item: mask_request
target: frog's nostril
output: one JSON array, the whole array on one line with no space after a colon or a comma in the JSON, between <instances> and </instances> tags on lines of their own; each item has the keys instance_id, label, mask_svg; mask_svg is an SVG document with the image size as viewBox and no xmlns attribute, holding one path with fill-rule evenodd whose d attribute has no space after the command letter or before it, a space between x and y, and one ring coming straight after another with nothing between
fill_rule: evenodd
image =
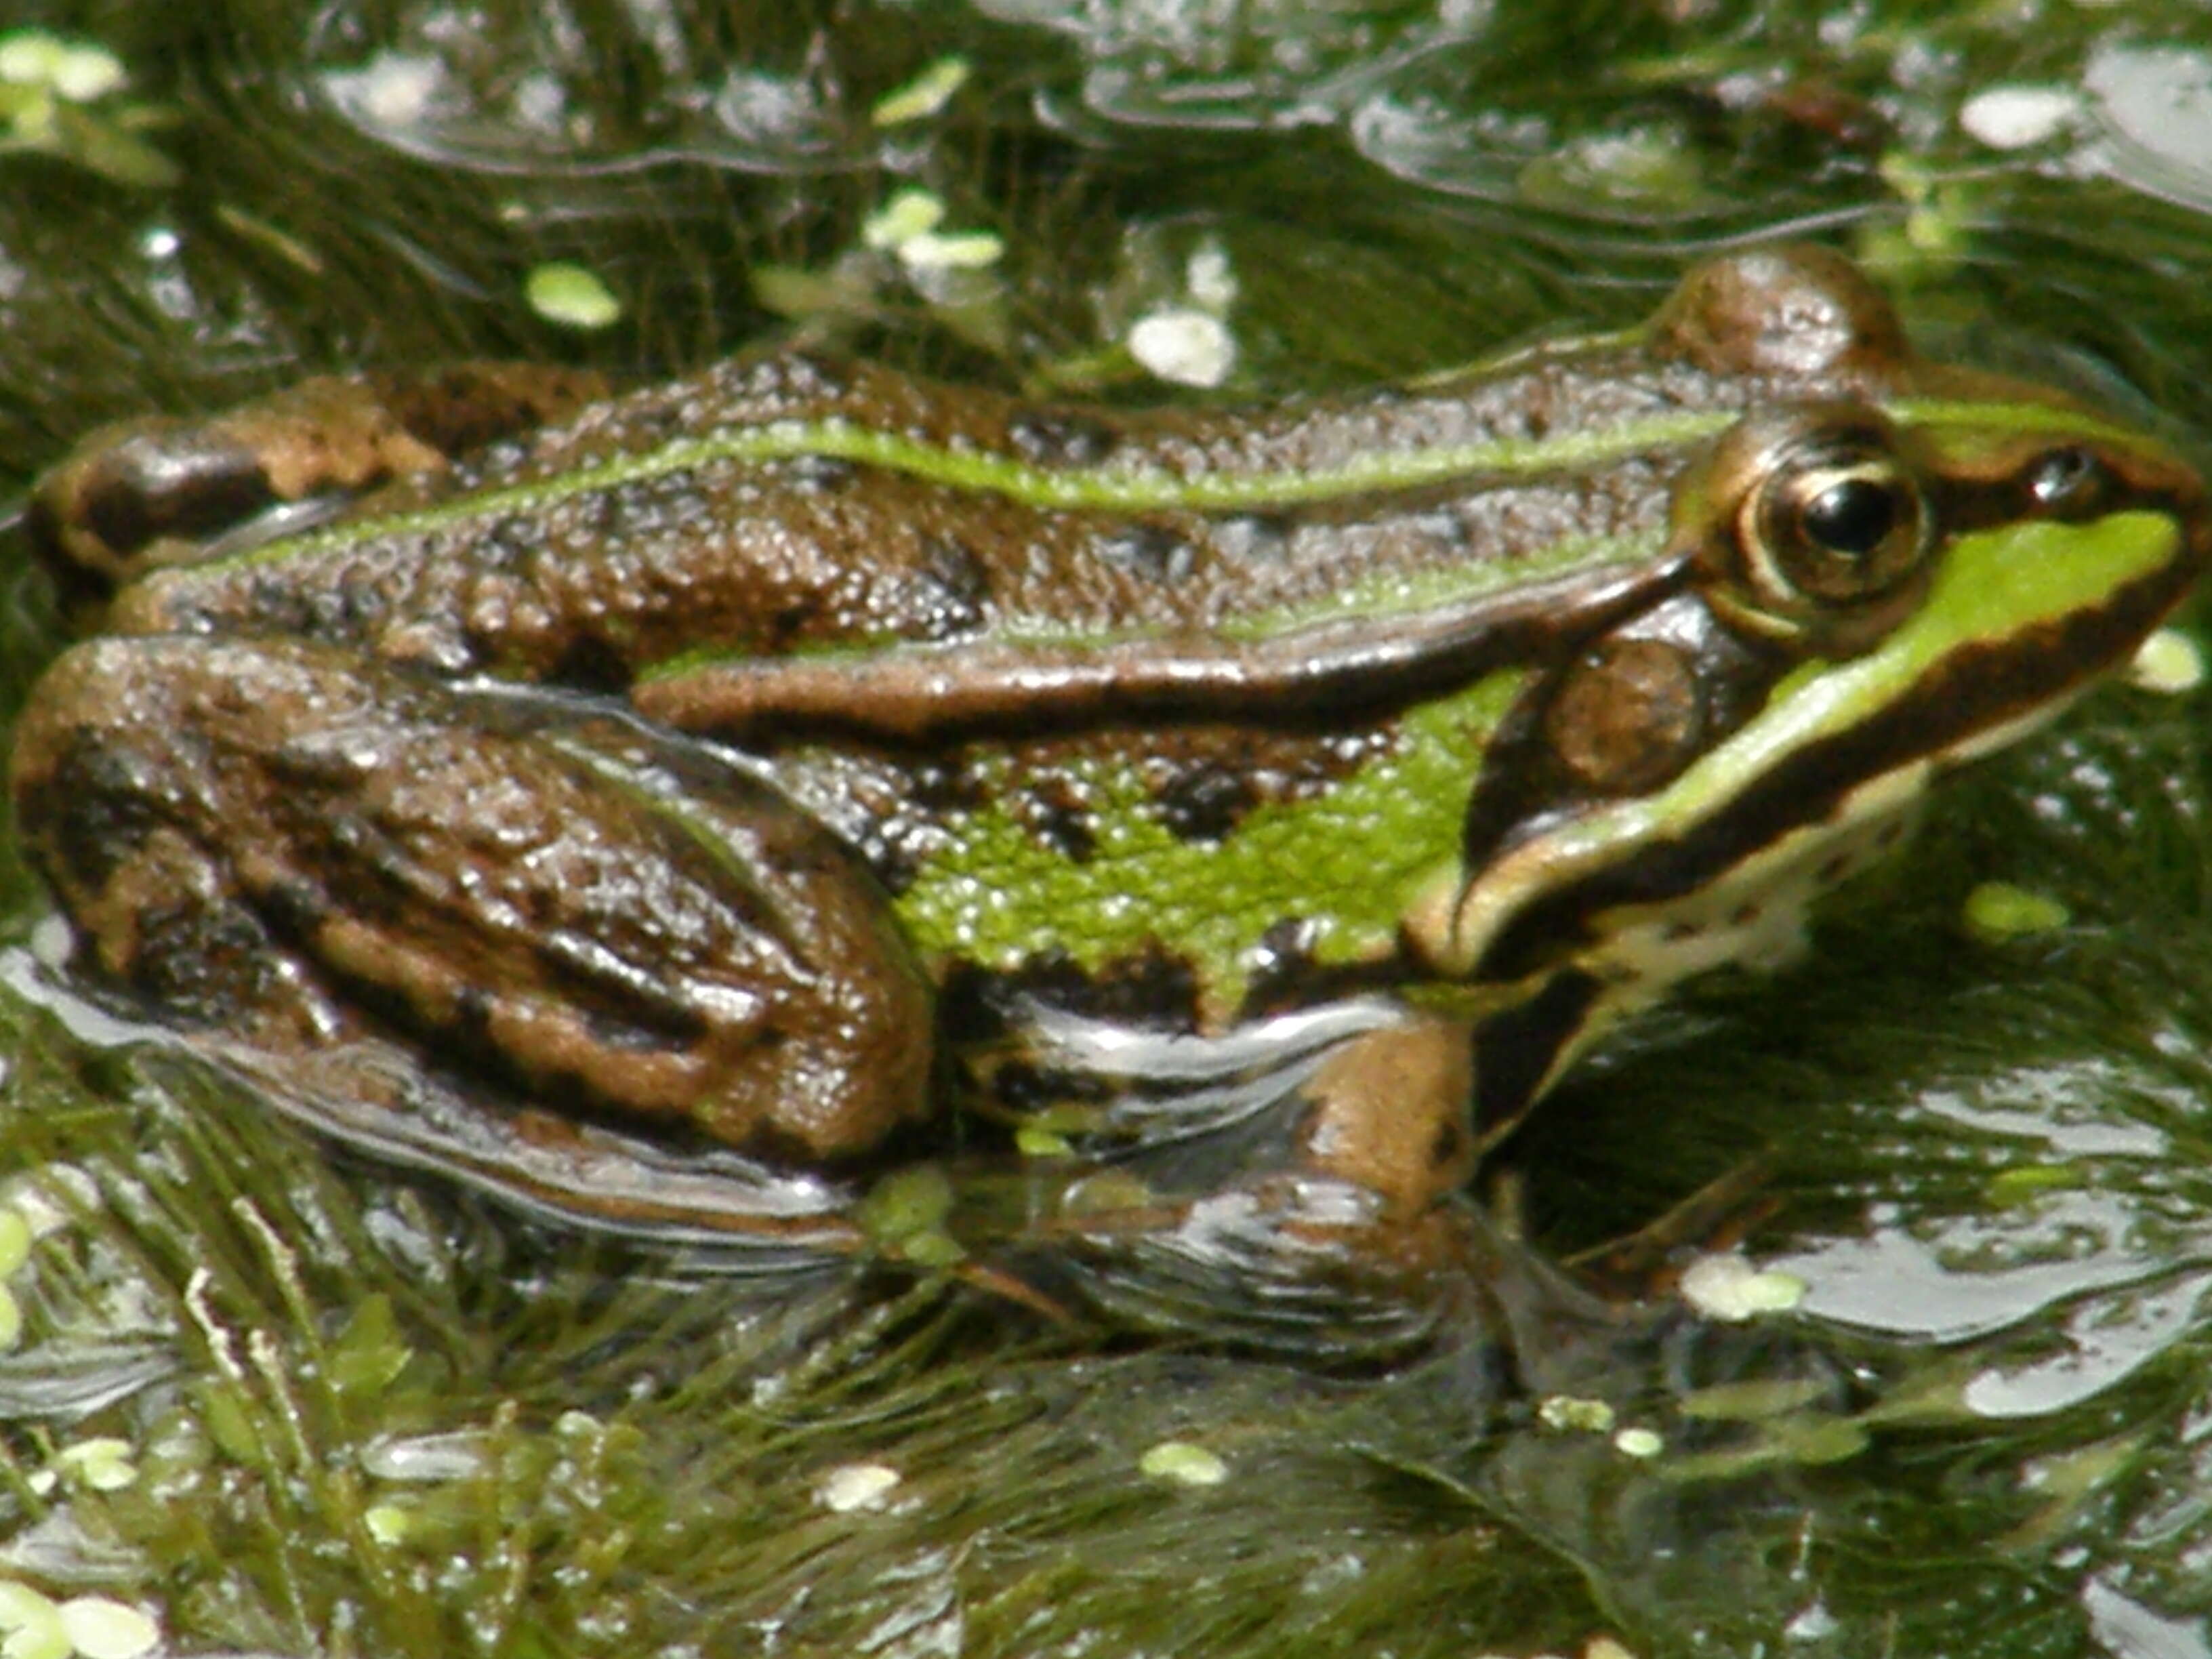
<instances>
[{"instance_id":1,"label":"frog's nostril","mask_svg":"<svg viewBox=\"0 0 2212 1659\"><path fill-rule=\"evenodd\" d=\"M2069 444L2045 452L2030 468L2026 483L2033 508L2045 516L2063 520L2077 520L2099 513L2110 495L2111 476L2102 461L2087 447Z\"/></svg>"}]
</instances>

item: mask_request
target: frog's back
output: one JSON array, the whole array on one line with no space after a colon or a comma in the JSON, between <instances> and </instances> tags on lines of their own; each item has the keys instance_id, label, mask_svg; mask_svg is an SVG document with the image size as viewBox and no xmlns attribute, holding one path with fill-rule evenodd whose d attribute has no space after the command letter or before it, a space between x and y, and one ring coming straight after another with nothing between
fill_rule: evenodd
<instances>
[{"instance_id":1,"label":"frog's back","mask_svg":"<svg viewBox=\"0 0 2212 1659\"><path fill-rule=\"evenodd\" d=\"M574 420L377 494L323 530L155 575L122 601L117 625L133 631L269 632L324 638L448 674L477 672L611 688L689 653L765 656L993 638L1099 640L1135 633L1267 629L1291 618L1406 603L1439 586L1522 584L1534 570L1574 575L1649 558L1662 531L1668 487L1682 455L1730 413L1764 401L1887 391L1894 377L1887 305L1847 266L1815 262L1795 278L1863 349L1749 359L1717 306L1686 307L1650 337L1550 346L1431 386L1260 411L1042 410L1000 394L922 383L876 366L784 353L738 359L681 381L592 404Z\"/></svg>"}]
</instances>

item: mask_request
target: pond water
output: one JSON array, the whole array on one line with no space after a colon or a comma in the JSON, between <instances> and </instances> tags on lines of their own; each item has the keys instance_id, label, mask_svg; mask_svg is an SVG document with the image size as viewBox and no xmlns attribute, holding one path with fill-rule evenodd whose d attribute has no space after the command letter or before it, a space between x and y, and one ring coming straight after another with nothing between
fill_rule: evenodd
<instances>
[{"instance_id":1,"label":"pond water","mask_svg":"<svg viewBox=\"0 0 2212 1659\"><path fill-rule=\"evenodd\" d=\"M1109 1284L1104 1318L1070 1331L991 1288L898 1262L697 1261L543 1219L327 1146L64 979L48 902L9 848L0 969L0 1261L21 1333L0 1357L0 1632L76 1596L140 1608L173 1653L1540 1654L2212 1656L2212 892L2204 693L2112 687L1945 795L1911 850L1829 908L1810 959L1779 979L1705 983L1606 1044L1551 1098L1481 1185L1515 1216L1482 1322L1393 1355L1255 1352L1236 1282ZM0 487L21 490L85 430L128 414L217 408L313 370L517 356L654 376L793 333L944 378L1133 403L1297 396L1432 373L1543 334L1630 324L1699 255L1771 238L1814 238L1855 254L1947 349L2087 389L2193 443L2212 412L2212 15L2151 2L2061 7L1318 3L1316 0L647 0L224 2L196 9L46 4L30 21L83 53L52 86L0 53ZM1737 1325L1690 1313L1663 1280L1639 1304L1595 1298L1604 1246L1724 1179L1723 1242L1803 1283L1802 1301ZM0 681L12 711L76 614L11 535ZM1965 922L1967 895L1995 881L2063 905L2056 924L2008 934ZM612 322L580 328L542 298L550 265L578 266ZM39 1236L14 1265L10 1212Z\"/></svg>"}]
</instances>

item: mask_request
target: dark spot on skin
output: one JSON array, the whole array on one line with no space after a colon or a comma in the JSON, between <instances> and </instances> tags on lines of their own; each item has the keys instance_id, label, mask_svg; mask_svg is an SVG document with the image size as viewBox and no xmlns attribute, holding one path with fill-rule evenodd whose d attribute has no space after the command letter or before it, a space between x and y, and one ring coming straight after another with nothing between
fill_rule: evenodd
<instances>
[{"instance_id":1,"label":"dark spot on skin","mask_svg":"<svg viewBox=\"0 0 2212 1659\"><path fill-rule=\"evenodd\" d=\"M1162 824L1181 841L1215 842L1224 839L1261 798L1250 774L1220 763L1208 763L1179 773L1156 793L1154 799Z\"/></svg>"},{"instance_id":2,"label":"dark spot on skin","mask_svg":"<svg viewBox=\"0 0 2212 1659\"><path fill-rule=\"evenodd\" d=\"M254 895L255 901L265 919L276 931L295 939L305 939L315 933L329 917L331 908L326 893L314 884L295 877L276 882Z\"/></svg>"},{"instance_id":3,"label":"dark spot on skin","mask_svg":"<svg viewBox=\"0 0 2212 1659\"><path fill-rule=\"evenodd\" d=\"M1110 457L1118 444L1118 434L1103 422L1073 411L1033 411L1013 419L1008 425L1008 438L1016 452L1024 459L1044 466L1083 467L1097 465Z\"/></svg>"},{"instance_id":4,"label":"dark spot on skin","mask_svg":"<svg viewBox=\"0 0 2212 1659\"><path fill-rule=\"evenodd\" d=\"M1747 902L1739 906L1729 918L1730 926L1735 929L1747 929L1758 921L1761 913L1761 907L1755 902Z\"/></svg>"},{"instance_id":5,"label":"dark spot on skin","mask_svg":"<svg viewBox=\"0 0 2212 1659\"><path fill-rule=\"evenodd\" d=\"M540 930L553 926L561 911L560 896L549 887L530 883L511 898L524 913L531 927Z\"/></svg>"},{"instance_id":6,"label":"dark spot on skin","mask_svg":"<svg viewBox=\"0 0 2212 1659\"><path fill-rule=\"evenodd\" d=\"M1094 1019L1121 1022L1153 1030L1188 1033L1197 1030L1198 976L1190 962L1157 945L1091 973L1060 950L1041 952L1012 971L998 972L965 965L954 969L939 993L939 1030L950 1047L969 1046L1018 1030L1024 1000L1031 1000Z\"/></svg>"},{"instance_id":7,"label":"dark spot on skin","mask_svg":"<svg viewBox=\"0 0 2212 1659\"><path fill-rule=\"evenodd\" d=\"M596 635L582 635L571 638L564 646L548 678L556 684L600 695L619 696L627 692L632 679L631 666L612 643Z\"/></svg>"},{"instance_id":8,"label":"dark spot on skin","mask_svg":"<svg viewBox=\"0 0 2212 1659\"><path fill-rule=\"evenodd\" d=\"M1222 519L1214 524L1212 538L1214 546L1224 557L1244 565L1279 562L1288 549L1291 532L1291 521L1280 514L1246 514Z\"/></svg>"},{"instance_id":9,"label":"dark spot on skin","mask_svg":"<svg viewBox=\"0 0 2212 1659\"><path fill-rule=\"evenodd\" d=\"M793 351L759 360L756 377L758 391L793 398L841 398L851 390L852 378L848 366L842 362L805 351Z\"/></svg>"},{"instance_id":10,"label":"dark spot on skin","mask_svg":"<svg viewBox=\"0 0 2212 1659\"><path fill-rule=\"evenodd\" d=\"M1312 954L1317 931L1310 919L1289 917L1272 924L1261 936L1251 963L1251 972L1243 1014L1255 1016L1350 992L1352 986L1341 983L1342 969L1321 969Z\"/></svg>"},{"instance_id":11,"label":"dark spot on skin","mask_svg":"<svg viewBox=\"0 0 2212 1659\"><path fill-rule=\"evenodd\" d=\"M520 514L503 514L482 528L471 546L471 563L483 574L509 574L525 568L540 550L540 541L538 529Z\"/></svg>"},{"instance_id":12,"label":"dark spot on skin","mask_svg":"<svg viewBox=\"0 0 2212 1659\"><path fill-rule=\"evenodd\" d=\"M1465 1128L1460 1120L1455 1117L1447 1119L1437 1126L1428 1153L1431 1169L1440 1170L1448 1167L1462 1155L1466 1146Z\"/></svg>"},{"instance_id":13,"label":"dark spot on skin","mask_svg":"<svg viewBox=\"0 0 2212 1659\"><path fill-rule=\"evenodd\" d=\"M1066 859L1079 865L1089 862L1097 850L1095 816L1089 804L1060 781L1048 778L1033 788L1024 799L1021 817L1026 827Z\"/></svg>"},{"instance_id":14,"label":"dark spot on skin","mask_svg":"<svg viewBox=\"0 0 2212 1659\"><path fill-rule=\"evenodd\" d=\"M322 874L325 885L346 894L348 911L370 925L398 926L414 920L418 902L412 871L406 858L378 828L355 812L329 811L321 842L327 853Z\"/></svg>"},{"instance_id":15,"label":"dark spot on skin","mask_svg":"<svg viewBox=\"0 0 2212 1659\"><path fill-rule=\"evenodd\" d=\"M921 873L925 863L918 850L888 838L878 837L863 842L860 848L864 860L890 898L896 900L910 890Z\"/></svg>"},{"instance_id":16,"label":"dark spot on skin","mask_svg":"<svg viewBox=\"0 0 2212 1659\"><path fill-rule=\"evenodd\" d=\"M1271 925L1262 934L1260 942L1265 955L1277 961L1310 960L1316 928L1310 921L1296 918L1285 918Z\"/></svg>"},{"instance_id":17,"label":"dark spot on skin","mask_svg":"<svg viewBox=\"0 0 2212 1659\"><path fill-rule=\"evenodd\" d=\"M938 990L938 1032L947 1053L995 1046L1007 1036L1014 1019L1014 1000L1008 978L969 963L956 961L948 969Z\"/></svg>"},{"instance_id":18,"label":"dark spot on skin","mask_svg":"<svg viewBox=\"0 0 2212 1659\"><path fill-rule=\"evenodd\" d=\"M1820 865L1816 873L1816 882L1822 886L1833 886L1840 883L1850 867L1851 861L1849 854L1840 853L1832 855Z\"/></svg>"},{"instance_id":19,"label":"dark spot on skin","mask_svg":"<svg viewBox=\"0 0 2212 1659\"><path fill-rule=\"evenodd\" d=\"M648 442L657 442L685 434L687 429L683 409L673 406L636 407L630 412L633 429Z\"/></svg>"},{"instance_id":20,"label":"dark spot on skin","mask_svg":"<svg viewBox=\"0 0 2212 1659\"><path fill-rule=\"evenodd\" d=\"M990 592L989 570L972 550L954 538L933 533L926 539L917 573L927 589L921 602L923 636L935 641L975 632L983 623Z\"/></svg>"},{"instance_id":21,"label":"dark spot on skin","mask_svg":"<svg viewBox=\"0 0 2212 1659\"><path fill-rule=\"evenodd\" d=\"M1684 942L1701 936L1705 930L1701 925L1682 921L1674 921L1667 924L1662 931L1662 939L1670 943Z\"/></svg>"},{"instance_id":22,"label":"dark spot on skin","mask_svg":"<svg viewBox=\"0 0 2212 1659\"><path fill-rule=\"evenodd\" d=\"M798 640L822 612L823 605L819 597L805 596L776 608L764 618L763 648L770 653L781 651Z\"/></svg>"},{"instance_id":23,"label":"dark spot on skin","mask_svg":"<svg viewBox=\"0 0 2212 1659\"><path fill-rule=\"evenodd\" d=\"M264 764L268 775L295 795L342 796L350 793L366 780L368 768L340 750L324 744L305 741L283 744L268 751Z\"/></svg>"},{"instance_id":24,"label":"dark spot on skin","mask_svg":"<svg viewBox=\"0 0 2212 1659\"><path fill-rule=\"evenodd\" d=\"M81 727L63 748L49 778L21 799L25 829L58 860L74 884L88 891L98 891L118 866L139 851L150 834L171 819L160 801L156 787L160 771L131 750L115 749L102 737Z\"/></svg>"},{"instance_id":25,"label":"dark spot on skin","mask_svg":"<svg viewBox=\"0 0 2212 1659\"><path fill-rule=\"evenodd\" d=\"M628 1011L593 1006L584 1008L585 1023L592 1041L601 1048L623 1053L643 1054L684 1052L696 1039L684 1032L669 1030L656 1023L647 1023L627 1018Z\"/></svg>"},{"instance_id":26,"label":"dark spot on skin","mask_svg":"<svg viewBox=\"0 0 2212 1659\"><path fill-rule=\"evenodd\" d=\"M696 1011L676 1000L605 974L581 974L556 947L533 951L532 955L545 972L551 992L581 1015L594 1042L610 1048L642 1053L679 1052L693 1048L706 1036L706 1022Z\"/></svg>"},{"instance_id":27,"label":"dark spot on skin","mask_svg":"<svg viewBox=\"0 0 2212 1659\"><path fill-rule=\"evenodd\" d=\"M1093 976L1086 1012L1103 1018L1116 1018L1153 1025L1166 1024L1181 1029L1194 1029L1199 986L1198 975L1189 960L1155 945L1135 957L1126 959Z\"/></svg>"},{"instance_id":28,"label":"dark spot on skin","mask_svg":"<svg viewBox=\"0 0 2212 1659\"><path fill-rule=\"evenodd\" d=\"M365 570L348 571L331 591L335 595L339 625L349 634L358 634L369 623L383 617L390 608L388 599L377 576Z\"/></svg>"},{"instance_id":29,"label":"dark spot on skin","mask_svg":"<svg viewBox=\"0 0 2212 1659\"><path fill-rule=\"evenodd\" d=\"M917 807L931 814L979 811L989 803L990 793L972 769L953 762L925 761L914 765L908 773L908 794Z\"/></svg>"},{"instance_id":30,"label":"dark spot on skin","mask_svg":"<svg viewBox=\"0 0 2212 1659\"><path fill-rule=\"evenodd\" d=\"M161 1004L164 1012L196 1024L214 1023L234 1016L241 1006L250 1005L270 969L268 940L256 920L234 905L183 901L173 905L147 907L137 917L137 948L128 967L131 986Z\"/></svg>"},{"instance_id":31,"label":"dark spot on skin","mask_svg":"<svg viewBox=\"0 0 2212 1659\"><path fill-rule=\"evenodd\" d=\"M312 630L311 593L301 591L300 585L265 573L257 574L249 584L246 608L265 631L273 634L306 634ZM187 622L184 631L206 631L204 622L196 629Z\"/></svg>"},{"instance_id":32,"label":"dark spot on skin","mask_svg":"<svg viewBox=\"0 0 2212 1659\"><path fill-rule=\"evenodd\" d=\"M494 999L486 988L476 984L462 988L454 998L448 1023L453 1035L471 1044L489 1044Z\"/></svg>"},{"instance_id":33,"label":"dark spot on skin","mask_svg":"<svg viewBox=\"0 0 2212 1659\"><path fill-rule=\"evenodd\" d=\"M793 488L805 493L819 495L842 491L850 487L859 477L860 470L855 463L836 457L810 454L795 457L783 467L784 474Z\"/></svg>"},{"instance_id":34,"label":"dark spot on skin","mask_svg":"<svg viewBox=\"0 0 2212 1659\"><path fill-rule=\"evenodd\" d=\"M761 872L780 880L811 883L828 878L848 869L847 849L816 836L793 820L778 818L760 825L757 857Z\"/></svg>"},{"instance_id":35,"label":"dark spot on skin","mask_svg":"<svg viewBox=\"0 0 2212 1659\"><path fill-rule=\"evenodd\" d=\"M1100 537L1096 544L1097 555L1105 562L1121 566L1153 580L1163 582L1179 580L1188 574L1194 561L1194 549L1180 533L1164 526L1139 522L1124 530Z\"/></svg>"}]
</instances>

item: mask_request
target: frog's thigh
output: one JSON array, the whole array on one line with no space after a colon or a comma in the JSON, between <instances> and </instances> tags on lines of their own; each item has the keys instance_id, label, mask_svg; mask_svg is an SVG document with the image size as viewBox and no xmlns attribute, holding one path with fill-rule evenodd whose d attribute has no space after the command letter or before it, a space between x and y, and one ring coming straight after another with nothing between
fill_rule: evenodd
<instances>
[{"instance_id":1,"label":"frog's thigh","mask_svg":"<svg viewBox=\"0 0 2212 1659\"><path fill-rule=\"evenodd\" d=\"M496 729L502 704L421 684L320 647L170 638L94 641L67 655L36 693L20 732L11 780L23 832L108 970L185 1018L243 1027L258 1042L301 1045L341 1040L377 1018L488 1066L507 1082L605 1112L686 1119L728 1143L827 1155L860 1151L926 1105L930 1063L928 991L879 891L850 852L775 791L609 720Z\"/></svg>"}]
</instances>

